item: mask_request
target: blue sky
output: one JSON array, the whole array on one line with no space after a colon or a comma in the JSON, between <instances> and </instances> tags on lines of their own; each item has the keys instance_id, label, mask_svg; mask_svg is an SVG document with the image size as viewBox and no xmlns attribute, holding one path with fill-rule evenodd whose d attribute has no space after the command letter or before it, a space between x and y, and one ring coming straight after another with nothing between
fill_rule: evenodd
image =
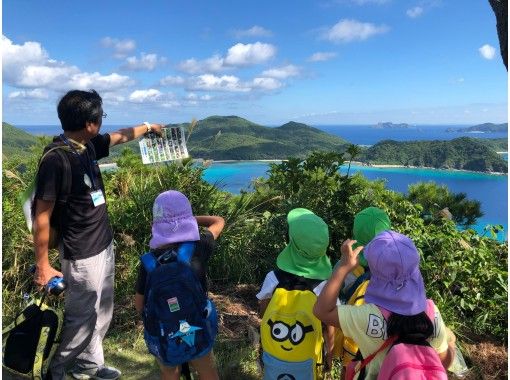
<instances>
[{"instance_id":1,"label":"blue sky","mask_svg":"<svg viewBox=\"0 0 510 380\"><path fill-rule=\"evenodd\" d=\"M494 16L488 1L428 0L212 1L34 1L4 0L2 48L3 64L3 121L21 125L58 124L56 105L60 97L69 89L96 89L103 97L108 124L136 124L142 121L169 123L182 122L214 115L237 115L264 125L279 125L291 120L311 124L370 124L382 121L405 122L413 124L469 124L507 121L507 73L500 57Z\"/></svg>"}]
</instances>

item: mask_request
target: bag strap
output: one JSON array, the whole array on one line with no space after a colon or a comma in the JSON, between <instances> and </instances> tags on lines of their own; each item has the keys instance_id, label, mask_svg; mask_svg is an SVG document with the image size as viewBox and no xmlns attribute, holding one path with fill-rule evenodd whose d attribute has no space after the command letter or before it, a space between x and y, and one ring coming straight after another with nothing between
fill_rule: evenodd
<instances>
[{"instance_id":1,"label":"bag strap","mask_svg":"<svg viewBox=\"0 0 510 380\"><path fill-rule=\"evenodd\" d=\"M60 156L63 164L63 169L62 188L61 197L58 201L63 203L67 203L67 199L71 192L72 179L72 175L71 166L68 155L61 149L55 149L56 153Z\"/></svg>"},{"instance_id":2,"label":"bag strap","mask_svg":"<svg viewBox=\"0 0 510 380\"><path fill-rule=\"evenodd\" d=\"M151 251L144 253L140 258L141 261L147 273L151 273L155 268L161 264L160 260L162 256L168 254L168 259L171 261L177 261L185 264L189 266L191 265L191 259L195 250L195 242L183 242L178 246L176 250L170 251L164 253L158 257Z\"/></svg>"},{"instance_id":3,"label":"bag strap","mask_svg":"<svg viewBox=\"0 0 510 380\"><path fill-rule=\"evenodd\" d=\"M365 280L369 280L370 278L370 271L367 270L366 272L356 278L356 279L347 290L346 292L341 292L339 297L341 301L344 301L344 303L347 303L357 289Z\"/></svg>"},{"instance_id":4,"label":"bag strap","mask_svg":"<svg viewBox=\"0 0 510 380\"><path fill-rule=\"evenodd\" d=\"M304 277L293 274L277 268L273 271L278 281L278 284L275 289L278 288L283 288L287 290L308 290L313 292L314 288L318 286L323 280L308 279Z\"/></svg>"},{"instance_id":5,"label":"bag strap","mask_svg":"<svg viewBox=\"0 0 510 380\"><path fill-rule=\"evenodd\" d=\"M47 146L48 149L44 152L39 161L33 183L33 188L31 185L27 191L34 192L36 188L36 182L37 176L44 159L52 152L56 152L62 160L63 166L63 170L62 195L61 193L62 199L57 200L58 202L65 203L71 191L71 186L72 178L71 167L69 159L67 155L64 151L69 151L69 148L67 146L55 143L52 143ZM33 216L35 213L35 201L31 211ZM27 198L25 194L23 198Z\"/></svg>"},{"instance_id":6,"label":"bag strap","mask_svg":"<svg viewBox=\"0 0 510 380\"><path fill-rule=\"evenodd\" d=\"M393 337L388 337L378 349L373 353L366 358L359 362L356 366L355 370L355 374L362 370L364 368L382 351L391 345L396 341L398 337L396 336L391 336Z\"/></svg>"}]
</instances>

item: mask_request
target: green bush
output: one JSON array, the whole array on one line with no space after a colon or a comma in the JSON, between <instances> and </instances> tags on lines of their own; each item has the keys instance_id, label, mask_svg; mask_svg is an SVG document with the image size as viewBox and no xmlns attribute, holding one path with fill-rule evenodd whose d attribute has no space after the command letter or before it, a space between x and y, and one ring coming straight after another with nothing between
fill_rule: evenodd
<instances>
[{"instance_id":1,"label":"green bush","mask_svg":"<svg viewBox=\"0 0 510 380\"><path fill-rule=\"evenodd\" d=\"M377 206L388 212L394 229L412 238L422 257L421 267L429 297L435 300L448 324L460 331L496 336L500 341L507 341L507 244L479 236L473 230L459 231L452 221L439 219L429 223L422 219L423 207L408 200L404 195L386 189L383 181L368 181L359 174L348 177L339 172L343 157L335 153L314 153L305 160L294 159L270 166L268 179L257 179L254 192L235 195L220 190L202 179L203 167L187 162L180 164L142 165L136 155L126 150L118 158L119 171L103 174L108 200L108 207L116 243L116 307L114 315L114 329L121 329L134 326L136 319L133 304L134 285L139 265L139 255L148 249L153 201L160 192L170 189L177 189L187 195L192 203L195 214L216 214L225 217L226 226L210 264L210 277L215 284L242 283L260 284L267 272L275 267L276 257L286 243L287 230L286 215L294 207L306 207L323 217L330 227L331 243L328 253L334 263L338 259L340 243L351 235L353 218L356 213L369 206ZM27 273L28 266L33 262L33 250L16 197L32 178L38 156L4 160L3 185L3 323L11 320L14 314L21 306L22 293L28 288L30 277ZM52 252L52 262L57 263L56 254Z\"/></svg>"}]
</instances>

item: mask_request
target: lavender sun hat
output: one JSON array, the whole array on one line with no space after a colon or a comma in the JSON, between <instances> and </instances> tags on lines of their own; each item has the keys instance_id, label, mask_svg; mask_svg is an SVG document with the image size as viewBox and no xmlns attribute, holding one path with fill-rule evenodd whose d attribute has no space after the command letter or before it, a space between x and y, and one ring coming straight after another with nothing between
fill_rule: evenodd
<instances>
[{"instance_id":1,"label":"lavender sun hat","mask_svg":"<svg viewBox=\"0 0 510 380\"><path fill-rule=\"evenodd\" d=\"M155 249L171 243L175 243L200 240L198 225L196 220L192 212L191 204L185 195L175 190L169 190L158 195L154 203L153 210L152 236L149 245L151 249Z\"/></svg>"},{"instance_id":2,"label":"lavender sun hat","mask_svg":"<svg viewBox=\"0 0 510 380\"><path fill-rule=\"evenodd\" d=\"M380 233L365 247L364 251L371 273L371 278L365 294L365 302L375 304L395 313L408 316L418 314L426 310L426 297L423 279L419 267L420 258L417 250L411 239L399 233L389 230Z\"/></svg>"}]
</instances>

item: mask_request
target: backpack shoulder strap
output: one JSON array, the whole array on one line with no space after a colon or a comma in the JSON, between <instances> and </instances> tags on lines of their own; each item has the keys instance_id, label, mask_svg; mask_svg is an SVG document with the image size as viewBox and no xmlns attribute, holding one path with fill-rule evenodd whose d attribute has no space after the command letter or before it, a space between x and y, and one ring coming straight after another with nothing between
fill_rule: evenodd
<instances>
[{"instance_id":1,"label":"backpack shoulder strap","mask_svg":"<svg viewBox=\"0 0 510 380\"><path fill-rule=\"evenodd\" d=\"M34 379L42 379L46 371L49 364L49 360L45 360L44 353L48 346L48 340L50 337L50 331L52 327L52 322L49 314L54 314L57 319L57 324L53 339L59 336L63 322L63 315L50 308L48 308L43 311L41 320L42 326L38 339L36 351L36 357L33 364L32 375ZM49 353L47 357L51 359L57 348L58 344L51 344Z\"/></svg>"},{"instance_id":2,"label":"backpack shoulder strap","mask_svg":"<svg viewBox=\"0 0 510 380\"><path fill-rule=\"evenodd\" d=\"M140 258L142 264L147 273L150 273L157 267L158 263L156 258L153 252L149 251L149 252L144 253Z\"/></svg>"},{"instance_id":3,"label":"backpack shoulder strap","mask_svg":"<svg viewBox=\"0 0 510 380\"><path fill-rule=\"evenodd\" d=\"M274 270L275 277L278 279L278 284L276 288L283 288L287 290L308 290L313 292L313 289L319 285L323 280L308 279L282 270L278 268Z\"/></svg>"},{"instance_id":4,"label":"backpack shoulder strap","mask_svg":"<svg viewBox=\"0 0 510 380\"><path fill-rule=\"evenodd\" d=\"M397 336L391 336L393 337L388 337L378 349L373 353L366 358L359 362L358 363L355 370L355 373L359 372L365 368L379 353L388 347L393 345L397 339Z\"/></svg>"},{"instance_id":5,"label":"backpack shoulder strap","mask_svg":"<svg viewBox=\"0 0 510 380\"><path fill-rule=\"evenodd\" d=\"M190 265L191 263L191 259L195 250L195 246L196 246L195 242L191 241L193 242L185 242L181 243L177 249L177 261Z\"/></svg>"},{"instance_id":6,"label":"backpack shoulder strap","mask_svg":"<svg viewBox=\"0 0 510 380\"><path fill-rule=\"evenodd\" d=\"M427 306L426 313L430 320L433 322L435 317L435 306L434 302L430 299L427 299Z\"/></svg>"},{"instance_id":7,"label":"backpack shoulder strap","mask_svg":"<svg viewBox=\"0 0 510 380\"><path fill-rule=\"evenodd\" d=\"M361 275L356 278L356 279L346 291L347 292L341 292L340 295L340 299L346 303L347 303L354 293L363 282L370 279L370 271L367 270Z\"/></svg>"},{"instance_id":8,"label":"backpack shoulder strap","mask_svg":"<svg viewBox=\"0 0 510 380\"><path fill-rule=\"evenodd\" d=\"M71 192L72 178L72 171L71 166L68 155L60 148L56 148L55 151L60 157L62 161L63 167L62 190L61 198L58 200L64 203L68 200L67 199Z\"/></svg>"}]
</instances>

